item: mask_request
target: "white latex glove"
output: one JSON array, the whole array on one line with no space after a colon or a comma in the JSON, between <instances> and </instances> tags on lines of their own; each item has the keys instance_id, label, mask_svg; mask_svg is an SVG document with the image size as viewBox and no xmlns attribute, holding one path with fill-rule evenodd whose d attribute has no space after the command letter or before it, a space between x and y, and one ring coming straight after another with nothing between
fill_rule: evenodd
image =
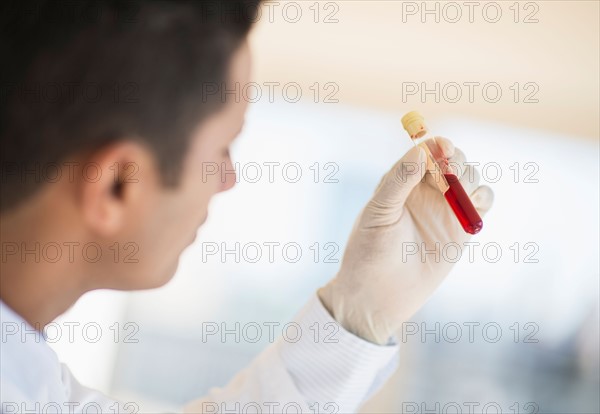
<instances>
[{"instance_id":1,"label":"white latex glove","mask_svg":"<svg viewBox=\"0 0 600 414\"><path fill-rule=\"evenodd\" d=\"M421 148L415 147L405 154L383 178L374 195L360 214L351 233L339 272L329 283L318 291L320 299L335 319L347 330L373 343L384 345L423 304L449 273L453 265L440 254L439 260L430 252L422 259L423 249L440 251L449 243L458 243L465 254L464 242L472 236L464 231L441 192L436 188L433 176L427 172L423 181L425 154ZM455 163L462 166L456 171L464 188L481 216L490 209L493 199L493 192L488 186L479 186L479 174L472 166L464 167L465 155L447 139L437 137L436 141L452 165ZM410 254L415 248L419 248L416 254ZM454 257L456 249L449 250Z\"/></svg>"}]
</instances>

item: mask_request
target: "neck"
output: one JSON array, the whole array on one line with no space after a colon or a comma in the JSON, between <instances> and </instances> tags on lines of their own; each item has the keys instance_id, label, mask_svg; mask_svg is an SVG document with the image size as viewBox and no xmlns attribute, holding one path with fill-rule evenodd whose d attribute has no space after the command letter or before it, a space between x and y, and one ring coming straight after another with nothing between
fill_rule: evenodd
<instances>
[{"instance_id":1,"label":"neck","mask_svg":"<svg viewBox=\"0 0 600 414\"><path fill-rule=\"evenodd\" d=\"M78 235L59 223L66 223L58 216L69 213L52 210L56 213L49 217L48 214L39 213L26 206L11 213L3 213L1 217L0 238L2 249L0 272L0 298L11 308L32 326L39 330L66 311L86 292L95 288L85 284L84 270L78 262L69 260L68 240L82 240ZM57 253L62 256L56 261Z\"/></svg>"},{"instance_id":2,"label":"neck","mask_svg":"<svg viewBox=\"0 0 600 414\"><path fill-rule=\"evenodd\" d=\"M40 330L70 308L87 290L79 287L65 285L65 280L50 274L41 275L34 272L29 273L27 270L20 272L3 267L0 286L0 298L13 310L32 326L36 329Z\"/></svg>"}]
</instances>

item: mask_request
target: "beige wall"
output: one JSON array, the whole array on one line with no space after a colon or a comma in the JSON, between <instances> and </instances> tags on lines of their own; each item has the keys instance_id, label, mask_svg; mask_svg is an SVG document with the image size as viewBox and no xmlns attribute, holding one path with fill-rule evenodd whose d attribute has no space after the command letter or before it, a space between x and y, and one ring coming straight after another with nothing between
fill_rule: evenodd
<instances>
[{"instance_id":1,"label":"beige wall","mask_svg":"<svg viewBox=\"0 0 600 414\"><path fill-rule=\"evenodd\" d=\"M274 6L271 20L266 5L251 39L255 54L255 79L259 82L297 82L302 86L303 96L312 100L312 92L307 88L315 82L336 82L339 86L337 97L341 103L394 112L400 115L407 109L420 109L428 116L463 115L562 132L597 139L599 134L599 1L549 1L519 2L519 23L514 22L513 1L498 1L503 17L496 23L489 23L483 18L493 19L495 15L493 4L483 15L483 8L487 2L474 2L473 23L469 22L469 7L462 1L452 2L460 6L462 17L458 23L450 23L457 10L446 2L427 1L427 7L433 9L437 3L440 10L440 22L436 24L434 15L427 15L425 24L421 22L422 2L386 1L352 1L320 2L319 24L314 22L314 1L298 1L303 17L296 23L291 23L295 15L294 7L290 6L283 12L284 1ZM403 98L402 91L407 82L425 82L430 89L440 81L440 90L451 81L461 85L463 96L459 103L449 103L457 90L448 87L446 98L442 95L436 104L433 95L428 95L423 103L420 94ZM475 89L473 104L468 101L468 89L463 82L498 83L503 95L498 103L489 103L483 98L481 86ZM533 82L540 87L535 96L539 103L524 103L525 96L536 87L523 88L526 82ZM515 104L513 90L509 89L516 81L521 84L519 102ZM324 23L325 16L335 11L336 23ZM524 23L525 17L531 13L538 23ZM416 15L402 14L414 6L419 8ZM493 99L492 88L487 99Z\"/></svg>"}]
</instances>

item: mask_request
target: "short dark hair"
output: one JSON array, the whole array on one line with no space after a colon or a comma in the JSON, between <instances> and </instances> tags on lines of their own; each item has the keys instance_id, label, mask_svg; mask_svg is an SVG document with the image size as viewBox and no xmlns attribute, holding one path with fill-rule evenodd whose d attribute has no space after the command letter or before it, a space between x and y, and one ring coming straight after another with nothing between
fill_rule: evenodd
<instances>
[{"instance_id":1,"label":"short dark hair","mask_svg":"<svg viewBox=\"0 0 600 414\"><path fill-rule=\"evenodd\" d=\"M256 18L260 0L217 1L147 0L122 1L94 0L49 1L3 0L0 6L2 38L0 42L2 61L0 90L1 184L0 212L13 207L35 192L40 180L26 180L10 169L29 171L49 163L58 163L79 152L98 148L116 140L132 137L142 140L155 152L165 185L177 184L181 163L192 129L222 104L218 96L208 100L203 92L206 84L219 84L227 79L230 58L246 36Z\"/></svg>"}]
</instances>

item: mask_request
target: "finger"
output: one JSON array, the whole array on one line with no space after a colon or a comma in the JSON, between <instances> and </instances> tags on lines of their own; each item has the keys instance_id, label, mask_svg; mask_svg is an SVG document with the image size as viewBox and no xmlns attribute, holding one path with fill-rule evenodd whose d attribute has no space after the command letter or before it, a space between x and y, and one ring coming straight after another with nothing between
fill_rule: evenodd
<instances>
[{"instance_id":1,"label":"finger","mask_svg":"<svg viewBox=\"0 0 600 414\"><path fill-rule=\"evenodd\" d=\"M463 175L465 171L465 167L466 157L463 151L458 148L455 148L454 154L448 158L448 165L451 171L455 175L459 178Z\"/></svg>"},{"instance_id":2,"label":"finger","mask_svg":"<svg viewBox=\"0 0 600 414\"><path fill-rule=\"evenodd\" d=\"M426 158L425 153L420 147L414 147L403 156L391 169L383 178L374 195L367 205L366 210L371 219L375 219L377 225L383 225L392 223L397 220L408 197L413 188L420 182L425 172Z\"/></svg>"},{"instance_id":3,"label":"finger","mask_svg":"<svg viewBox=\"0 0 600 414\"><path fill-rule=\"evenodd\" d=\"M462 170L462 175L459 180L464 189L467 194L473 193L479 186L480 179L480 175L477 169L472 165L466 165Z\"/></svg>"},{"instance_id":4,"label":"finger","mask_svg":"<svg viewBox=\"0 0 600 414\"><path fill-rule=\"evenodd\" d=\"M481 216L485 215L488 212L492 205L494 200L494 194L491 188L484 185L477 188L470 196L471 199L474 206Z\"/></svg>"},{"instance_id":5,"label":"finger","mask_svg":"<svg viewBox=\"0 0 600 414\"><path fill-rule=\"evenodd\" d=\"M434 140L437 144L441 151L440 157L441 156L446 158L450 158L454 156L455 150L456 149L452 141L446 138L438 136L433 138Z\"/></svg>"},{"instance_id":6,"label":"finger","mask_svg":"<svg viewBox=\"0 0 600 414\"><path fill-rule=\"evenodd\" d=\"M449 139L442 137L435 137L433 139L437 146L429 147L435 159L443 159L454 160L454 166L458 165L464 158L464 154L457 148L454 145ZM425 181L434 188L438 188L438 183L435 181L444 179L435 174L427 174ZM454 168L450 169L454 172Z\"/></svg>"}]
</instances>

